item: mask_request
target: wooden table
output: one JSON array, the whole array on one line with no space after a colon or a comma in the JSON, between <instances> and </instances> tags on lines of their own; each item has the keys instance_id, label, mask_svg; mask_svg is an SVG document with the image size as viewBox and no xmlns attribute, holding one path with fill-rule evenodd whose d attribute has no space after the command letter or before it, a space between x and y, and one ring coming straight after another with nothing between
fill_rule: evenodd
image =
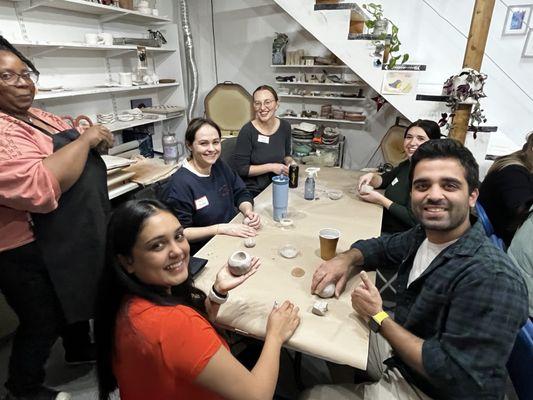
<instances>
[{"instance_id":1,"label":"wooden table","mask_svg":"<svg viewBox=\"0 0 533 400\"><path fill-rule=\"evenodd\" d=\"M289 216L294 222L293 227L283 227L272 219L272 191L270 186L255 199L255 209L261 216L263 225L256 239L256 247L245 249L243 239L220 235L213 238L196 255L210 260L205 268L196 278L196 285L207 293L214 281L217 271L234 251L243 250L261 258L262 264L257 273L239 287L231 291L228 302L221 307L216 323L225 328L258 338L264 338L267 318L276 300L279 304L288 299L300 307L301 324L286 346L295 350L336 363L349 365L361 369L366 369L368 350L369 328L351 307L350 291L358 281L357 277L351 278L345 291L339 299L328 299L329 312L323 317L312 314L312 306L318 297L310 293L313 272L322 261L320 257L318 233L321 228L329 227L339 229L341 233L337 251L344 251L356 240L374 237L380 234L382 207L358 200L354 189L360 173L336 168L325 168L318 173L316 199L311 201L303 199L304 177L301 177L298 188L289 190ZM278 252L279 248L289 243L299 248L299 253L294 259L285 259ZM328 199L326 189L341 189L344 197L338 200ZM295 277L290 273L296 266L305 270L305 276ZM243 217L240 213L232 222L241 222Z\"/></svg>"}]
</instances>

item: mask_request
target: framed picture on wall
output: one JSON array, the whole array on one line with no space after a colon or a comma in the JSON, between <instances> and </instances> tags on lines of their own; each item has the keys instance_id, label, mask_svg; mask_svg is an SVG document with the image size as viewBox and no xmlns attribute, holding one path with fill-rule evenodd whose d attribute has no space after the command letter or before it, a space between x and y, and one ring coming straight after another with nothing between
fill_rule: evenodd
<instances>
[{"instance_id":1,"label":"framed picture on wall","mask_svg":"<svg viewBox=\"0 0 533 400\"><path fill-rule=\"evenodd\" d=\"M508 6L504 27L502 35L522 35L526 34L531 16L533 8L533 4L529 4L525 5L514 5Z\"/></svg>"},{"instance_id":2,"label":"framed picture on wall","mask_svg":"<svg viewBox=\"0 0 533 400\"><path fill-rule=\"evenodd\" d=\"M529 28L524 45L521 58L533 58L533 28Z\"/></svg>"}]
</instances>

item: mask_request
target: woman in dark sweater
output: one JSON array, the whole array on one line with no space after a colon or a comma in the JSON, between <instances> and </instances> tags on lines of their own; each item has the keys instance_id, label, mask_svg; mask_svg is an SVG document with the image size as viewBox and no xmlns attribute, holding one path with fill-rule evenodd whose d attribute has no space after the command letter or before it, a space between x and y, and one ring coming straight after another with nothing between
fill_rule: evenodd
<instances>
[{"instance_id":1,"label":"woman in dark sweater","mask_svg":"<svg viewBox=\"0 0 533 400\"><path fill-rule=\"evenodd\" d=\"M213 236L219 234L241 237L250 237L256 235L256 231L260 226L260 216L253 211L253 200L240 177L225 163L219 159L221 151L221 132L218 126L211 120L197 117L190 122L185 135L186 144L191 154L178 171L174 174L165 191L165 201L175 210L180 221L184 228L184 233L191 246L192 255L203 246ZM243 224L229 223L239 210L244 216Z\"/></svg>"},{"instance_id":2,"label":"woman in dark sweater","mask_svg":"<svg viewBox=\"0 0 533 400\"><path fill-rule=\"evenodd\" d=\"M392 170L381 175L374 173L367 173L359 178L358 189L360 193L363 185L368 185L378 189L385 189L384 195L377 191L373 190L366 194L361 193L360 197L364 200L372 203L382 205L384 209L382 224L382 233L393 233L407 230L416 224L417 222L410 208L410 196L409 177L410 161L411 157L419 146L423 143L431 139L438 139L441 137L440 128L436 122L428 120L418 120L410 125L405 132L403 145L407 160L402 162Z\"/></svg>"},{"instance_id":3,"label":"woman in dark sweater","mask_svg":"<svg viewBox=\"0 0 533 400\"><path fill-rule=\"evenodd\" d=\"M522 215L526 212L528 202L533 199L533 132L528 135L526 142L521 150L499 158L492 165L480 187L480 194L478 200L485 210L497 236L501 238L508 247L518 226Z\"/></svg>"},{"instance_id":4,"label":"woman in dark sweater","mask_svg":"<svg viewBox=\"0 0 533 400\"><path fill-rule=\"evenodd\" d=\"M243 126L240 131L237 140L232 165L243 179L249 191L254 197L267 187L271 182L271 178L276 175L288 175L288 166L295 161L291 158L291 128L288 122L277 118L275 114L279 106L277 93L272 87L264 85L257 88L253 94L253 104L255 111L255 119Z\"/></svg>"}]
</instances>

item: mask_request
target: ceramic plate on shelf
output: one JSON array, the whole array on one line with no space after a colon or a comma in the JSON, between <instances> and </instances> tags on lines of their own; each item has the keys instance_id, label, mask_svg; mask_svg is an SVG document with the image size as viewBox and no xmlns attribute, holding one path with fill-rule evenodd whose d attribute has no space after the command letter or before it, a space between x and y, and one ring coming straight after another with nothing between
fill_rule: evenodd
<instances>
[{"instance_id":1,"label":"ceramic plate on shelf","mask_svg":"<svg viewBox=\"0 0 533 400\"><path fill-rule=\"evenodd\" d=\"M65 89L61 86L63 85L50 85L48 86L44 85L42 86L38 86L38 90L41 91L60 91Z\"/></svg>"}]
</instances>

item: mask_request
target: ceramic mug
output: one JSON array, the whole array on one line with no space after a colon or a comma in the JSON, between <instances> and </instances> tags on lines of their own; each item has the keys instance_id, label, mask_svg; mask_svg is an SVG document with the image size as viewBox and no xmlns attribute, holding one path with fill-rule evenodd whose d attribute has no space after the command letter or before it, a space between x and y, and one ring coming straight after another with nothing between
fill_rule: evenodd
<instances>
[{"instance_id":1,"label":"ceramic mug","mask_svg":"<svg viewBox=\"0 0 533 400\"><path fill-rule=\"evenodd\" d=\"M85 41L87 45L97 45L99 40L98 35L99 34L91 33L86 33L85 36Z\"/></svg>"},{"instance_id":2,"label":"ceramic mug","mask_svg":"<svg viewBox=\"0 0 533 400\"><path fill-rule=\"evenodd\" d=\"M99 44L108 45L113 45L113 35L110 33L102 33L98 34L98 42Z\"/></svg>"},{"instance_id":3,"label":"ceramic mug","mask_svg":"<svg viewBox=\"0 0 533 400\"><path fill-rule=\"evenodd\" d=\"M130 72L122 72L120 73L119 74L119 84L122 86L132 86L133 82L132 81L132 73Z\"/></svg>"}]
</instances>

